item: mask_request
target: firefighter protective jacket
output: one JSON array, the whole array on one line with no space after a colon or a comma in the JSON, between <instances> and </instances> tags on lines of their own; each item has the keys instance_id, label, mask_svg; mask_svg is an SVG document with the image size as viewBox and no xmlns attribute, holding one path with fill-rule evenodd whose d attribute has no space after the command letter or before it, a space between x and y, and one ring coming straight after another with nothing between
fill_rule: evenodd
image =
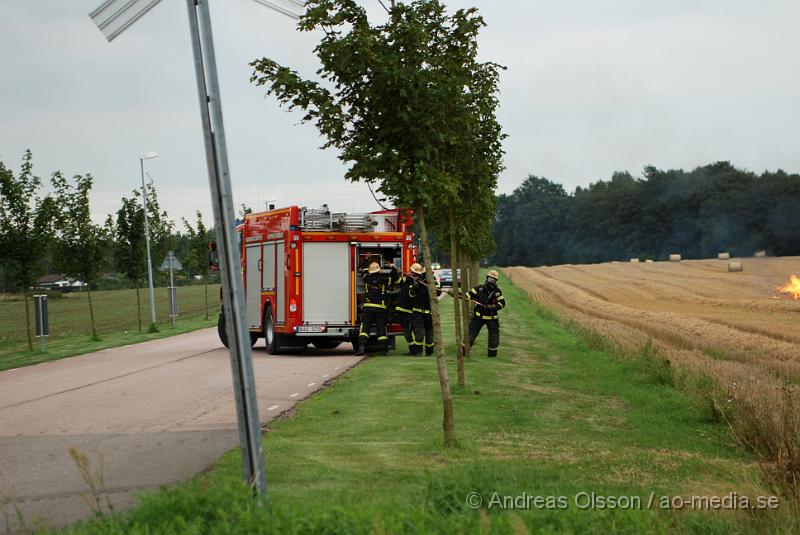
<instances>
[{"instance_id":1,"label":"firefighter protective jacket","mask_svg":"<svg viewBox=\"0 0 800 535\"><path fill-rule=\"evenodd\" d=\"M397 297L395 309L397 311L405 313L412 313L413 305L414 298L412 297L410 292L416 281L411 275L401 275L399 282L399 291Z\"/></svg>"},{"instance_id":2,"label":"firefighter protective jacket","mask_svg":"<svg viewBox=\"0 0 800 535\"><path fill-rule=\"evenodd\" d=\"M497 311L505 307L505 301L501 289L496 285L490 285L486 283L468 290L467 297L475 302L474 315L486 320L498 319Z\"/></svg>"},{"instance_id":3,"label":"firefighter protective jacket","mask_svg":"<svg viewBox=\"0 0 800 535\"><path fill-rule=\"evenodd\" d=\"M431 314L430 300L427 285L427 280L425 275L423 274L416 280L409 290L409 294L413 300L413 311L427 314ZM438 289L438 283L437 285L437 296L441 294L441 290Z\"/></svg>"},{"instance_id":4,"label":"firefighter protective jacket","mask_svg":"<svg viewBox=\"0 0 800 535\"><path fill-rule=\"evenodd\" d=\"M364 307L377 308L386 309L386 292L391 289L396 284L400 277L399 273L393 270L390 274L385 274L380 272L369 274L365 268L362 273L365 288L364 303Z\"/></svg>"}]
</instances>

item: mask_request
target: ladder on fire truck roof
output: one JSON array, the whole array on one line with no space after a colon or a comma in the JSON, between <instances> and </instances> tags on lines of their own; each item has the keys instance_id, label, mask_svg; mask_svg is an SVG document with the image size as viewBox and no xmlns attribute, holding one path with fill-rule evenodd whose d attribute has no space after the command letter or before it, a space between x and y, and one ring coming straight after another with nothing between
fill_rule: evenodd
<instances>
[{"instance_id":1,"label":"ladder on fire truck roof","mask_svg":"<svg viewBox=\"0 0 800 535\"><path fill-rule=\"evenodd\" d=\"M353 232L367 232L384 231L397 232L397 215L377 215L370 213L332 213L325 203L321 208L313 208L301 207L299 225L303 231L330 231Z\"/></svg>"}]
</instances>

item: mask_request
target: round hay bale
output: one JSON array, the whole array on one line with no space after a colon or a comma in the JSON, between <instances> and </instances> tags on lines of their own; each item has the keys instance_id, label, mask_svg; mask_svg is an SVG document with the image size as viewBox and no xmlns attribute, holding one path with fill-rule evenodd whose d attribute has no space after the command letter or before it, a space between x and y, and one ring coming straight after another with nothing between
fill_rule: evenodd
<instances>
[{"instance_id":1,"label":"round hay bale","mask_svg":"<svg viewBox=\"0 0 800 535\"><path fill-rule=\"evenodd\" d=\"M646 259L645 262L646 263L654 263L654 260L650 259Z\"/></svg>"},{"instance_id":2,"label":"round hay bale","mask_svg":"<svg viewBox=\"0 0 800 535\"><path fill-rule=\"evenodd\" d=\"M727 260L731 259L729 258L731 257L729 252L723 252L718 254L718 259Z\"/></svg>"},{"instance_id":3,"label":"round hay bale","mask_svg":"<svg viewBox=\"0 0 800 535\"><path fill-rule=\"evenodd\" d=\"M679 262L683 259L682 258L680 254L670 254L669 257L669 261L672 262Z\"/></svg>"},{"instance_id":4,"label":"round hay bale","mask_svg":"<svg viewBox=\"0 0 800 535\"><path fill-rule=\"evenodd\" d=\"M631 258L630 261L630 263L638 263L640 262L639 258Z\"/></svg>"},{"instance_id":5,"label":"round hay bale","mask_svg":"<svg viewBox=\"0 0 800 535\"><path fill-rule=\"evenodd\" d=\"M758 258L762 258L767 256L765 251L761 250L763 251L759 251L755 252L754 256Z\"/></svg>"},{"instance_id":6,"label":"round hay bale","mask_svg":"<svg viewBox=\"0 0 800 535\"><path fill-rule=\"evenodd\" d=\"M743 266L741 261L730 261L728 264L728 272L742 272L743 270Z\"/></svg>"}]
</instances>

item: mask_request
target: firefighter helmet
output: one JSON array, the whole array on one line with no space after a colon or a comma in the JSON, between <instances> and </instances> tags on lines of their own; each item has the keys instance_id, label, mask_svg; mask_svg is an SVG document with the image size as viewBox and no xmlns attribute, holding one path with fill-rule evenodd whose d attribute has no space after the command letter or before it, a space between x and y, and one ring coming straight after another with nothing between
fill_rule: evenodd
<instances>
[{"instance_id":1,"label":"firefighter helmet","mask_svg":"<svg viewBox=\"0 0 800 535\"><path fill-rule=\"evenodd\" d=\"M416 274L420 274L424 273L424 269L423 266L418 263L415 263L410 266L410 271Z\"/></svg>"},{"instance_id":2,"label":"firefighter helmet","mask_svg":"<svg viewBox=\"0 0 800 535\"><path fill-rule=\"evenodd\" d=\"M488 277L490 277L496 280L498 280L499 276L498 272L496 270L492 269L488 271L487 276Z\"/></svg>"},{"instance_id":3,"label":"firefighter helmet","mask_svg":"<svg viewBox=\"0 0 800 535\"><path fill-rule=\"evenodd\" d=\"M369 264L368 271L371 274L379 272L381 270L380 266L377 262L373 262Z\"/></svg>"}]
</instances>

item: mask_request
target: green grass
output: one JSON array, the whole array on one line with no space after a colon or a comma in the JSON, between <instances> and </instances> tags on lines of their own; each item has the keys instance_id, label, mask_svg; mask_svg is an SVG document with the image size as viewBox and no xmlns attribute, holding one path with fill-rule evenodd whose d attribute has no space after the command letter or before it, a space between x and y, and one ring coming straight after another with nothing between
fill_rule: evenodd
<instances>
[{"instance_id":1,"label":"green grass","mask_svg":"<svg viewBox=\"0 0 800 535\"><path fill-rule=\"evenodd\" d=\"M172 329L169 317L166 288L156 288L156 313L159 333L147 333L150 315L148 289L140 289L142 306L142 332L138 332L136 290L114 290L93 292L92 297L99 340L92 340L89 318L88 301L85 293L65 294L63 298L48 300L50 334L46 340L46 353L40 353L38 337L34 341L34 351L28 351L26 338L24 302L16 298L0 300L0 371L117 346L144 341L216 325L219 297L219 285L209 285L208 292L210 320L204 320L204 287L200 285L178 287L179 316L176 327ZM31 318L34 313L31 301Z\"/></svg>"},{"instance_id":2,"label":"green grass","mask_svg":"<svg viewBox=\"0 0 800 535\"><path fill-rule=\"evenodd\" d=\"M142 505L121 516L100 519L72 528L73 533L466 533L711 533L792 532L799 527L784 507L769 513L673 511L660 509L662 496L725 495L732 492L752 497L771 494L761 485L758 464L733 442L726 428L670 386L670 378L662 363L653 363L647 349L635 359L611 354L608 344L562 325L549 311L535 307L520 290L503 281L509 307L503 313L500 359L485 359L487 332L483 332L467 365L467 389L454 391L456 430L460 447L446 450L442 447L441 400L433 359L392 356L370 359L341 378L327 390L300 405L291 417L270 424L264 440L270 500L262 507L256 506L241 481L241 460L237 450L224 455L210 471L178 487L142 495ZM565 497L567 509L506 509L486 507L495 495ZM641 497L644 509L578 509L573 498L581 492L620 497ZM485 507L473 511L464 501L470 492L479 492ZM450 306L445 306L446 332L451 325ZM651 492L655 498L652 510L646 508ZM454 383L455 367L451 361L449 372Z\"/></svg>"}]
</instances>

